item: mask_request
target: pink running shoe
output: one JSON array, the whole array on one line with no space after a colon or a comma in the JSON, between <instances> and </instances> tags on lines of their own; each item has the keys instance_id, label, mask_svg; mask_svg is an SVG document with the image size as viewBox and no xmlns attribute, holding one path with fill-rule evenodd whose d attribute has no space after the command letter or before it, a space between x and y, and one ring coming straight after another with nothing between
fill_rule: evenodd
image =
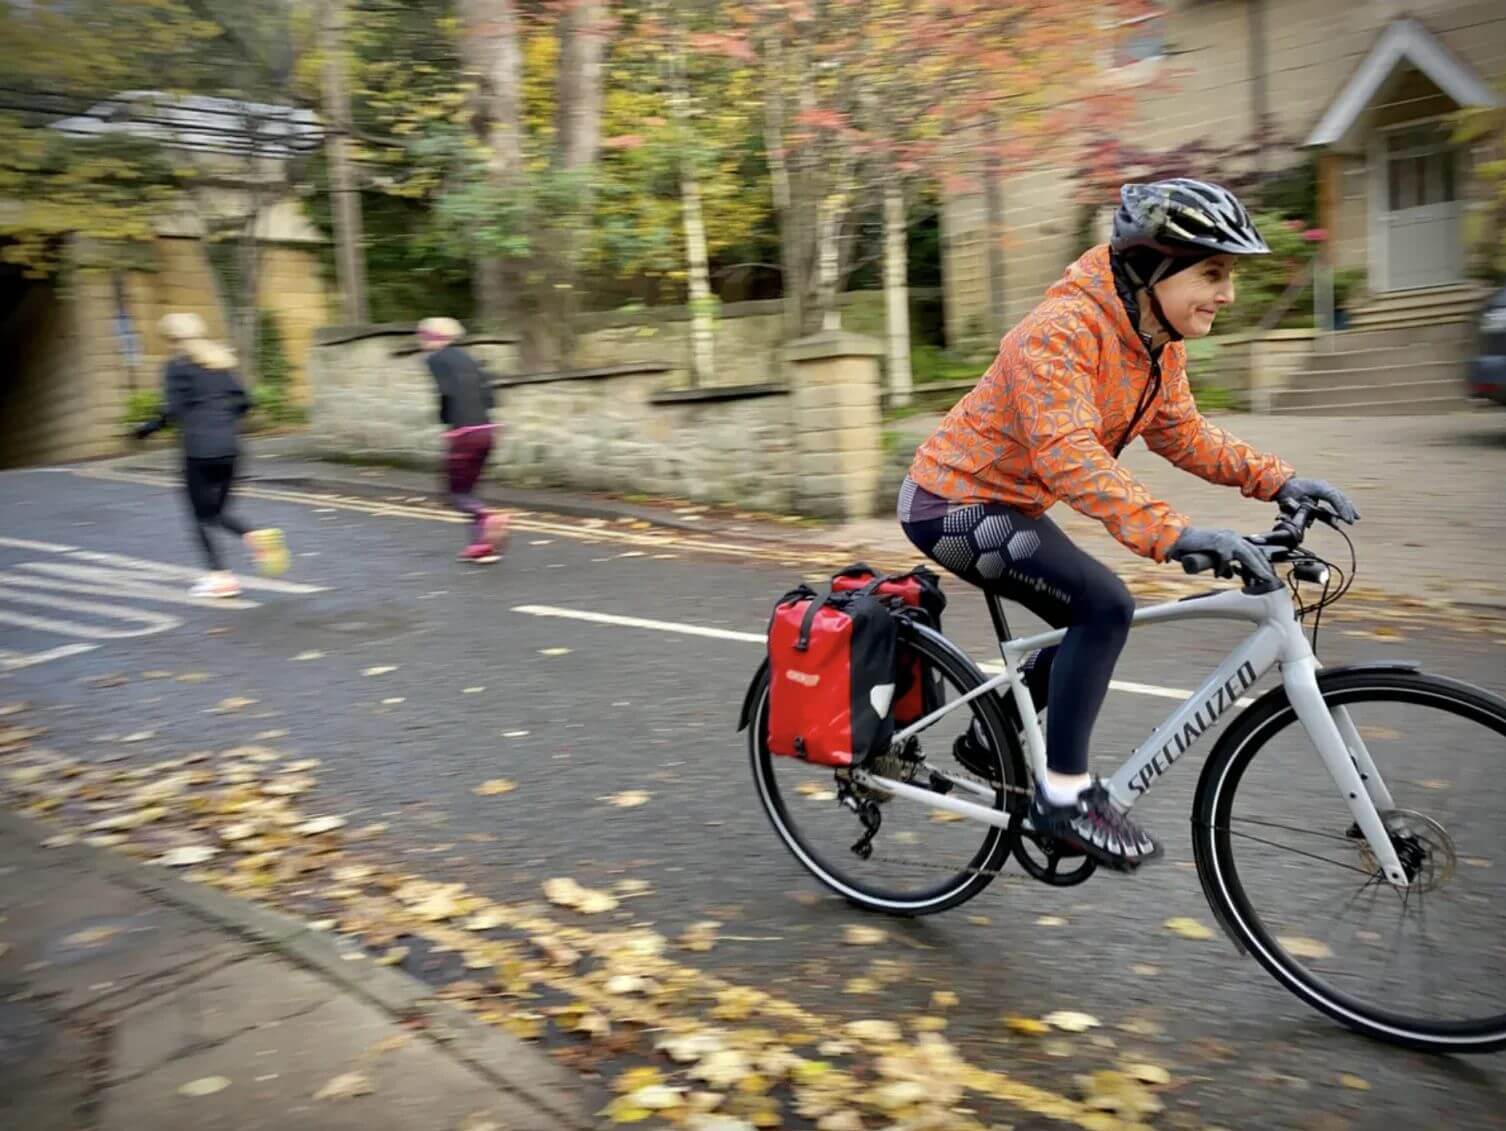
<instances>
[{"instance_id":1,"label":"pink running shoe","mask_svg":"<svg viewBox=\"0 0 1506 1131\"><path fill-rule=\"evenodd\" d=\"M458 555L460 561L478 564L485 564L497 562L501 559L493 546L484 542L477 542L469 545Z\"/></svg>"}]
</instances>

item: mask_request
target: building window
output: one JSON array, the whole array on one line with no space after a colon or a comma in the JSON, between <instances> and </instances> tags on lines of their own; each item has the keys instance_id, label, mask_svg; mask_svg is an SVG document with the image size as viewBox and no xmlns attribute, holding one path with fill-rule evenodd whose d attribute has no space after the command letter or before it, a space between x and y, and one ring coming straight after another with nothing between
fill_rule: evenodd
<instances>
[{"instance_id":1,"label":"building window","mask_svg":"<svg viewBox=\"0 0 1506 1131\"><path fill-rule=\"evenodd\" d=\"M1114 27L1110 64L1114 69L1133 66L1162 58L1167 53L1166 30L1167 21L1165 8L1157 8L1117 22Z\"/></svg>"}]
</instances>

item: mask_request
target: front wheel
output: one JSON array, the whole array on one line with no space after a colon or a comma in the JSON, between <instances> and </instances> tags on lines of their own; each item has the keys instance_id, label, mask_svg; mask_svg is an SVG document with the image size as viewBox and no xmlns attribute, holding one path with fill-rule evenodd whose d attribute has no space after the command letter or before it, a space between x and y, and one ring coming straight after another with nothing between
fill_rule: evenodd
<instances>
[{"instance_id":1,"label":"front wheel","mask_svg":"<svg viewBox=\"0 0 1506 1131\"><path fill-rule=\"evenodd\" d=\"M932 914L954 907L979 893L1007 862L1011 835L1003 828L974 822L946 810L865 790L847 781L846 772L771 753L768 746L768 665L763 666L749 691L747 718L751 766L760 799L777 835L810 873L830 890L867 909L905 917ZM871 761L867 767L881 776L936 790L1004 811L1023 797L1024 764L1016 736L1008 730L995 695L983 695L944 715L903 745ZM935 632L904 623L899 626L902 646L915 651L935 681L940 703L954 701L983 681L977 668ZM972 759L976 768L990 767L985 780L956 759L956 743L971 733L986 736L989 749ZM875 820L877 829L863 851L854 851Z\"/></svg>"},{"instance_id":2,"label":"front wheel","mask_svg":"<svg viewBox=\"0 0 1506 1131\"><path fill-rule=\"evenodd\" d=\"M1198 784L1193 831L1198 872L1213 908L1234 938L1286 987L1311 1005L1357 1031L1395 1044L1439 1052L1486 1052L1506 1047L1506 934L1501 931L1506 883L1506 700L1465 684L1404 669L1357 669L1319 673L1319 686L1363 776L1381 782L1391 801L1380 813L1411 882L1403 889L1389 884L1283 690L1272 691L1235 721L1211 755Z\"/></svg>"}]
</instances>

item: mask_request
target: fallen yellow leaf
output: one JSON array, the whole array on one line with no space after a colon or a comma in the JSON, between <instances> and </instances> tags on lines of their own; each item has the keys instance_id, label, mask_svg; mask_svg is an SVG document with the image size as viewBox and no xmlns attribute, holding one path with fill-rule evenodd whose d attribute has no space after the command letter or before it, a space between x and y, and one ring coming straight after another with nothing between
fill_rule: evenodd
<instances>
[{"instance_id":1,"label":"fallen yellow leaf","mask_svg":"<svg viewBox=\"0 0 1506 1131\"><path fill-rule=\"evenodd\" d=\"M1046 1024L1063 1031L1080 1033L1099 1026L1100 1022L1097 1018L1082 1012L1063 1010L1046 1015L1043 1019Z\"/></svg>"},{"instance_id":2,"label":"fallen yellow leaf","mask_svg":"<svg viewBox=\"0 0 1506 1131\"><path fill-rule=\"evenodd\" d=\"M228 1078L221 1076L208 1076L191 1081L180 1086L177 1090L179 1094L191 1097L199 1097L214 1094L229 1086L231 1082Z\"/></svg>"},{"instance_id":3,"label":"fallen yellow leaf","mask_svg":"<svg viewBox=\"0 0 1506 1131\"><path fill-rule=\"evenodd\" d=\"M1278 937L1277 941L1279 945L1294 957L1313 960L1322 960L1332 957L1333 953L1327 945L1318 940L1302 937Z\"/></svg>"},{"instance_id":4,"label":"fallen yellow leaf","mask_svg":"<svg viewBox=\"0 0 1506 1131\"><path fill-rule=\"evenodd\" d=\"M873 1019L853 1021L847 1024L843 1030L854 1040L878 1042L899 1042L902 1038L901 1030L892 1021Z\"/></svg>"},{"instance_id":5,"label":"fallen yellow leaf","mask_svg":"<svg viewBox=\"0 0 1506 1131\"><path fill-rule=\"evenodd\" d=\"M188 867L204 863L218 854L218 849L208 846L183 846L172 849L155 859L153 863L170 867Z\"/></svg>"},{"instance_id":6,"label":"fallen yellow leaf","mask_svg":"<svg viewBox=\"0 0 1506 1131\"><path fill-rule=\"evenodd\" d=\"M493 796L508 793L517 788L516 782L508 779L491 779L472 789L474 793L481 796Z\"/></svg>"},{"instance_id":7,"label":"fallen yellow leaf","mask_svg":"<svg viewBox=\"0 0 1506 1131\"><path fill-rule=\"evenodd\" d=\"M1353 1090L1366 1091L1371 1089L1370 1083L1365 1079L1352 1074L1345 1073L1339 1076L1339 1081L1342 1086Z\"/></svg>"},{"instance_id":8,"label":"fallen yellow leaf","mask_svg":"<svg viewBox=\"0 0 1506 1131\"><path fill-rule=\"evenodd\" d=\"M1140 1082L1151 1085L1165 1085L1170 1083L1171 1079L1170 1073L1162 1066L1146 1063L1124 1065L1124 1069L1127 1074Z\"/></svg>"},{"instance_id":9,"label":"fallen yellow leaf","mask_svg":"<svg viewBox=\"0 0 1506 1131\"><path fill-rule=\"evenodd\" d=\"M368 1077L364 1073L352 1072L334 1077L313 1095L314 1100L336 1100L353 1098L368 1094L374 1090Z\"/></svg>"},{"instance_id":10,"label":"fallen yellow leaf","mask_svg":"<svg viewBox=\"0 0 1506 1131\"><path fill-rule=\"evenodd\" d=\"M881 944L887 939L886 931L876 927L861 925L848 925L844 930L844 942L850 945L868 946Z\"/></svg>"},{"instance_id":11,"label":"fallen yellow leaf","mask_svg":"<svg viewBox=\"0 0 1506 1131\"><path fill-rule=\"evenodd\" d=\"M1164 927L1186 939L1201 941L1212 939L1215 935L1210 929L1197 919L1186 917L1175 917L1165 921Z\"/></svg>"},{"instance_id":12,"label":"fallen yellow leaf","mask_svg":"<svg viewBox=\"0 0 1506 1131\"><path fill-rule=\"evenodd\" d=\"M596 914L614 910L618 905L617 900L607 893L583 887L570 877L546 880L543 885L544 895L552 902L578 911L585 914Z\"/></svg>"},{"instance_id":13,"label":"fallen yellow leaf","mask_svg":"<svg viewBox=\"0 0 1506 1131\"><path fill-rule=\"evenodd\" d=\"M318 835L336 830L342 827L347 823L345 818L337 816L327 816L310 820L295 827L294 831L301 835L309 836Z\"/></svg>"},{"instance_id":14,"label":"fallen yellow leaf","mask_svg":"<svg viewBox=\"0 0 1506 1131\"><path fill-rule=\"evenodd\" d=\"M596 799L620 808L631 808L645 804L651 797L650 793L640 790L629 790Z\"/></svg>"}]
</instances>

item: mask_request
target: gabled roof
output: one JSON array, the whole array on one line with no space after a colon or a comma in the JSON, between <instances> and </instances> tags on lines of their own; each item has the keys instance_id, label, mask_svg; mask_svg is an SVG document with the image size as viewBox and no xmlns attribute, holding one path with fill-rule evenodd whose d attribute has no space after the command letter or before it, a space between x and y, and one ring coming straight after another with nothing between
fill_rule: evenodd
<instances>
[{"instance_id":1,"label":"gabled roof","mask_svg":"<svg viewBox=\"0 0 1506 1131\"><path fill-rule=\"evenodd\" d=\"M1411 64L1460 107L1498 105L1498 97L1467 63L1462 61L1415 19L1402 18L1388 26L1360 65L1334 98L1303 145L1310 147L1325 147L1340 142L1350 134L1367 108L1403 62Z\"/></svg>"},{"instance_id":2,"label":"gabled roof","mask_svg":"<svg viewBox=\"0 0 1506 1131\"><path fill-rule=\"evenodd\" d=\"M316 149L322 142L323 129L312 111L289 106L203 96L181 96L150 90L125 92L95 104L82 114L50 122L50 128L75 136L128 135L152 140L177 148L273 158L286 158Z\"/></svg>"}]
</instances>

